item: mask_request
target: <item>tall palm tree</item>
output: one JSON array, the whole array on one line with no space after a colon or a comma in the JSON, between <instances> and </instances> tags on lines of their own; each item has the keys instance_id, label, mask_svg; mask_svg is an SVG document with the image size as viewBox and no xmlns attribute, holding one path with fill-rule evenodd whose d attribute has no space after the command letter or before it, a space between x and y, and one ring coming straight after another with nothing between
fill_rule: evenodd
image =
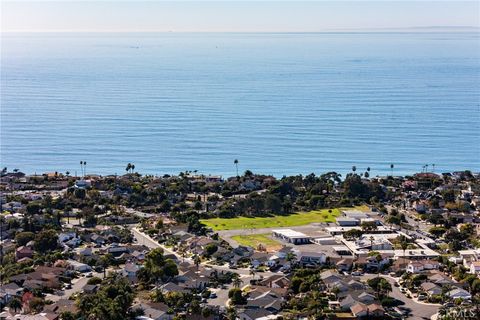
<instances>
[{"instance_id":1,"label":"tall palm tree","mask_svg":"<svg viewBox=\"0 0 480 320\"><path fill-rule=\"evenodd\" d=\"M135 165L133 164L132 163L131 170L133 174L134 168L135 170Z\"/></svg>"},{"instance_id":2,"label":"tall palm tree","mask_svg":"<svg viewBox=\"0 0 480 320\"><path fill-rule=\"evenodd\" d=\"M252 277L252 279L255 279L256 270L252 268L251 268L249 272L249 273Z\"/></svg>"},{"instance_id":3,"label":"tall palm tree","mask_svg":"<svg viewBox=\"0 0 480 320\"><path fill-rule=\"evenodd\" d=\"M435 164L432 164L432 171L434 174L435 170Z\"/></svg>"},{"instance_id":4,"label":"tall palm tree","mask_svg":"<svg viewBox=\"0 0 480 320\"><path fill-rule=\"evenodd\" d=\"M405 236L401 236L400 243L401 247L403 251L403 258L405 264L405 252L408 247L408 242Z\"/></svg>"},{"instance_id":5,"label":"tall palm tree","mask_svg":"<svg viewBox=\"0 0 480 320\"><path fill-rule=\"evenodd\" d=\"M194 265L196 266L197 271L198 271L200 263L201 263L201 260L199 256L197 255L196 254L193 258Z\"/></svg>"},{"instance_id":6,"label":"tall palm tree","mask_svg":"<svg viewBox=\"0 0 480 320\"><path fill-rule=\"evenodd\" d=\"M352 171L355 173L357 169L356 166L352 166Z\"/></svg>"},{"instance_id":7,"label":"tall palm tree","mask_svg":"<svg viewBox=\"0 0 480 320\"><path fill-rule=\"evenodd\" d=\"M390 163L391 175L393 178L393 172L394 166L393 162L391 165Z\"/></svg>"},{"instance_id":8,"label":"tall palm tree","mask_svg":"<svg viewBox=\"0 0 480 320\"><path fill-rule=\"evenodd\" d=\"M80 161L81 170L81 174L83 178L83 161Z\"/></svg>"},{"instance_id":9,"label":"tall palm tree","mask_svg":"<svg viewBox=\"0 0 480 320\"><path fill-rule=\"evenodd\" d=\"M237 158L236 160L235 158L234 163L236 167L236 176L238 177L239 176L238 171L238 164L239 162Z\"/></svg>"}]
</instances>

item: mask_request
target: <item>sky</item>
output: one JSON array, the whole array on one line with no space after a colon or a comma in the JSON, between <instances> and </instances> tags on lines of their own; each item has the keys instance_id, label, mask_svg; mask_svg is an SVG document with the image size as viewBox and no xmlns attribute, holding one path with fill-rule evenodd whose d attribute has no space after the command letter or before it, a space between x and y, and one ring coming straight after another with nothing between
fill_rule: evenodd
<instances>
[{"instance_id":1,"label":"sky","mask_svg":"<svg viewBox=\"0 0 480 320\"><path fill-rule=\"evenodd\" d=\"M428 1L394 1L390 0L372 1L357 0L351 1L261 1L235 1L231 0L215 1L115 1L111 0L97 1L45 1L1 0L1 32L71 32L194 32L311 32L355 30L440 27L480 27L480 1L448 1L444 0Z\"/></svg>"}]
</instances>

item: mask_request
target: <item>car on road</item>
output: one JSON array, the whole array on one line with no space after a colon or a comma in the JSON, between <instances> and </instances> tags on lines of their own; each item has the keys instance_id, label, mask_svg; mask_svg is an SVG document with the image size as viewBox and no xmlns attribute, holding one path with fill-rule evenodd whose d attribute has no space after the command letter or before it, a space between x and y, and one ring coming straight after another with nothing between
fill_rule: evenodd
<instances>
[{"instance_id":1,"label":"car on road","mask_svg":"<svg viewBox=\"0 0 480 320\"><path fill-rule=\"evenodd\" d=\"M363 274L363 272L361 271L355 271L351 273L353 276L362 276Z\"/></svg>"},{"instance_id":2,"label":"car on road","mask_svg":"<svg viewBox=\"0 0 480 320\"><path fill-rule=\"evenodd\" d=\"M217 294L213 292L210 294L210 299L212 299L217 298Z\"/></svg>"},{"instance_id":3,"label":"car on road","mask_svg":"<svg viewBox=\"0 0 480 320\"><path fill-rule=\"evenodd\" d=\"M85 274L85 277L89 278L93 277L93 273L91 272L89 272Z\"/></svg>"}]
</instances>

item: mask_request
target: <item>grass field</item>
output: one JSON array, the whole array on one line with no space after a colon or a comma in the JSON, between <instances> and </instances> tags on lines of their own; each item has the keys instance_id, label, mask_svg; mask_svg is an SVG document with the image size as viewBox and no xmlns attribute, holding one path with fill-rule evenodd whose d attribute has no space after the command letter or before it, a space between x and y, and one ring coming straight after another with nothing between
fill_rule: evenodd
<instances>
[{"instance_id":1,"label":"grass field","mask_svg":"<svg viewBox=\"0 0 480 320\"><path fill-rule=\"evenodd\" d=\"M254 234L250 235L242 235L232 236L232 239L239 243L241 245L249 246L255 249L261 244L266 250L266 251L271 252L276 251L282 248L282 245L278 242L270 238L268 234Z\"/></svg>"},{"instance_id":2,"label":"grass field","mask_svg":"<svg viewBox=\"0 0 480 320\"><path fill-rule=\"evenodd\" d=\"M311 223L330 222L335 222L335 218L340 214L340 209L332 209L330 213L328 208L321 210L317 210L306 212L302 212L286 215L267 217L254 217L218 218L200 220L202 223L216 231L227 230L250 229L281 227L288 227L306 225ZM349 209L361 210L364 211L368 209L365 205L360 207L350 208Z\"/></svg>"}]
</instances>

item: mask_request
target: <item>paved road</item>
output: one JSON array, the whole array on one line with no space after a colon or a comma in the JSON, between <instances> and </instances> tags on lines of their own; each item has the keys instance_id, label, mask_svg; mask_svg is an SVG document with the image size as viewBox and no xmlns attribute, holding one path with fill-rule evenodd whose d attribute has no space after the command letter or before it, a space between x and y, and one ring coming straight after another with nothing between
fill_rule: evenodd
<instances>
[{"instance_id":1,"label":"paved road","mask_svg":"<svg viewBox=\"0 0 480 320\"><path fill-rule=\"evenodd\" d=\"M404 303L398 307L400 310L408 312L408 316L407 319L418 320L430 320L432 316L438 312L439 305L427 304L428 303L417 302L407 297L401 292L399 288L394 286L396 279L392 277L385 275L379 275L386 279L392 286L392 291L390 294L390 296ZM363 281L373 278L377 276L376 274L367 274L360 277Z\"/></svg>"}]
</instances>

